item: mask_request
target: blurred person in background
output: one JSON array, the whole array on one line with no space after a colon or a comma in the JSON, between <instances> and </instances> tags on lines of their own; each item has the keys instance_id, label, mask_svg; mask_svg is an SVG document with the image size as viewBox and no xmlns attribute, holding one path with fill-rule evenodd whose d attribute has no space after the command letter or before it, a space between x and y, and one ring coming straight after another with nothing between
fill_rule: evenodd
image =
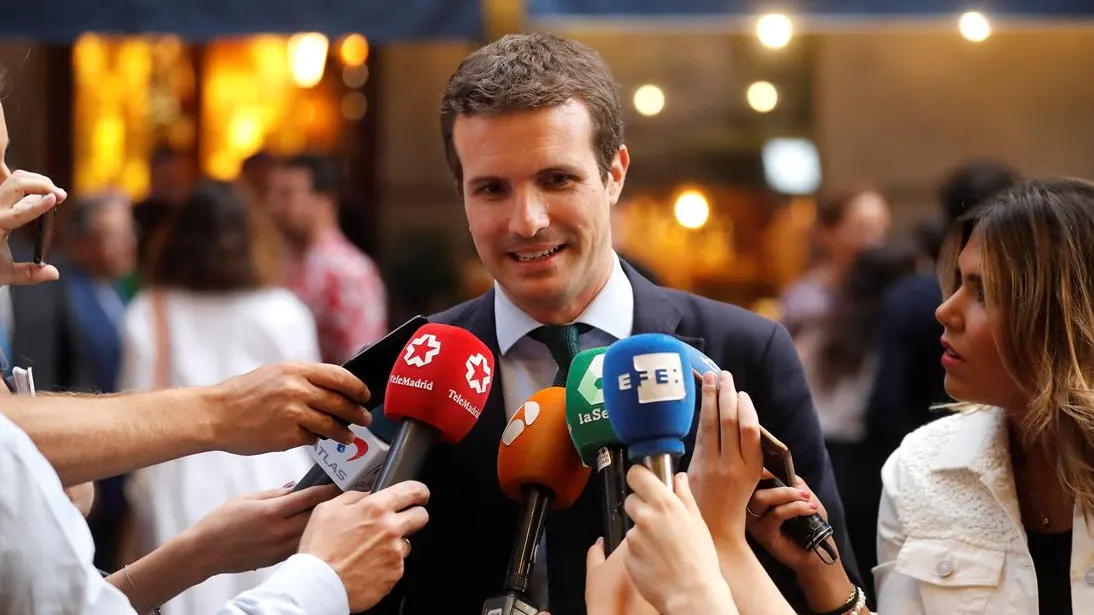
<instances>
[{"instance_id":1,"label":"blurred person in background","mask_svg":"<svg viewBox=\"0 0 1094 615\"><path fill-rule=\"evenodd\" d=\"M886 294L881 309L881 324L878 339L878 370L866 415L867 438L876 449L876 463L880 464L897 446L905 435L939 415L931 411L932 405L951 401L943 386L944 372L938 360L940 338L944 330L934 315L943 298L935 265L942 245L938 231L927 230L921 236L930 261L926 269L897 281ZM975 160L957 168L942 181L938 192L943 228L947 230L963 213L1018 181L1019 174L1007 165L991 160Z\"/></svg>"},{"instance_id":2,"label":"blurred person in background","mask_svg":"<svg viewBox=\"0 0 1094 615\"><path fill-rule=\"evenodd\" d=\"M94 380L78 390L113 394L116 389L122 354L120 330L128 299L121 284L122 277L132 272L135 262L135 234L129 198L119 191L107 191L76 199L67 208L63 235L70 262L65 265L65 274L61 281L76 325L76 351L69 358L79 372L91 374ZM96 565L105 569L115 569L123 519L128 513L123 490L125 476L107 478L96 483L95 505L88 521L96 546Z\"/></svg>"},{"instance_id":3,"label":"blurred person in background","mask_svg":"<svg viewBox=\"0 0 1094 615\"><path fill-rule=\"evenodd\" d=\"M209 385L269 363L320 360L314 322L306 307L289 291L274 285L278 262L261 253L270 244L261 238L251 212L241 196L227 184L204 182L195 189L153 240L150 265L143 276L148 286L130 304L123 326L124 358L120 385L122 389L152 389ZM303 475L313 464L303 448L249 457L210 451L135 471L127 487L128 502L134 511L141 552L152 551L229 499L251 492L278 487ZM167 615L213 612L233 596L262 582L273 570L217 576L183 593L163 608Z\"/></svg>"},{"instance_id":4,"label":"blurred person in background","mask_svg":"<svg viewBox=\"0 0 1094 615\"><path fill-rule=\"evenodd\" d=\"M133 215L138 238L137 251L137 262L143 268L149 257L149 244L157 229L170 218L172 211L182 203L193 182L193 175L190 162L182 153L168 147L162 146L154 149L149 162L150 183L147 197L134 205Z\"/></svg>"},{"instance_id":5,"label":"blurred person in background","mask_svg":"<svg viewBox=\"0 0 1094 615\"><path fill-rule=\"evenodd\" d=\"M804 328L824 318L831 308L833 297L857 254L867 248L882 244L887 238L891 222L890 210L887 202L877 191L867 189L823 193L817 197L816 237L821 253L820 261L786 289L781 299L781 321L795 340Z\"/></svg>"},{"instance_id":6,"label":"blurred person in background","mask_svg":"<svg viewBox=\"0 0 1094 615\"><path fill-rule=\"evenodd\" d=\"M269 188L266 200L267 210L284 237L289 253L286 283L311 310L318 331L322 361L340 364L385 334L388 326L386 289L376 264L348 240L339 228L339 174L328 159L306 153L279 161L269 175Z\"/></svg>"},{"instance_id":7,"label":"blurred person in background","mask_svg":"<svg viewBox=\"0 0 1094 615\"><path fill-rule=\"evenodd\" d=\"M855 258L835 295L828 316L802 330L796 340L846 513L849 536L857 561L871 562L874 558L881 462L866 455L865 412L876 377L877 365L876 349L881 316L881 304L886 291L894 282L915 271L917 253L909 243L895 242L864 250ZM872 584L864 578L865 589L872 597Z\"/></svg>"},{"instance_id":8,"label":"blurred person in background","mask_svg":"<svg viewBox=\"0 0 1094 615\"><path fill-rule=\"evenodd\" d=\"M269 175L276 161L274 157L268 152L264 150L252 155L243 160L241 164L240 174L237 181L236 188L251 202L261 205L268 189Z\"/></svg>"}]
</instances>

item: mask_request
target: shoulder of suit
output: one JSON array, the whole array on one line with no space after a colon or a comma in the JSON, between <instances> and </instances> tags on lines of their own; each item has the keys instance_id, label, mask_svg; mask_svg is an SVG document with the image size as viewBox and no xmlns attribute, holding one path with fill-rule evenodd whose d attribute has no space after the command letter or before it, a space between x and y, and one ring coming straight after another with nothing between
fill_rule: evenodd
<instances>
[{"instance_id":1,"label":"shoulder of suit","mask_svg":"<svg viewBox=\"0 0 1094 615\"><path fill-rule=\"evenodd\" d=\"M737 339L746 339L753 342L766 344L780 324L739 306L719 301L678 290L664 289L670 299L683 314L681 329L687 334L705 338L729 335Z\"/></svg>"},{"instance_id":2,"label":"shoulder of suit","mask_svg":"<svg viewBox=\"0 0 1094 615\"><path fill-rule=\"evenodd\" d=\"M451 324L457 322L464 322L476 311L482 308L483 302L487 300L488 293L471 299L438 313L429 316L427 321L444 324Z\"/></svg>"}]
</instances>

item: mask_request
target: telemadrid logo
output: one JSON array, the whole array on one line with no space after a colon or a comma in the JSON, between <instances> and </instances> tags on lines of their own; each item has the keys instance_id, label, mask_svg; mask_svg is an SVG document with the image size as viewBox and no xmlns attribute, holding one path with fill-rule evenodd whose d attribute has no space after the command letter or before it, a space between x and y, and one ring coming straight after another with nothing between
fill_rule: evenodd
<instances>
[{"instance_id":1,"label":"telemadrid logo","mask_svg":"<svg viewBox=\"0 0 1094 615\"><path fill-rule=\"evenodd\" d=\"M465 363L466 372L465 377L469 386L477 393L481 395L485 393L491 381L492 373L491 369L484 355L477 353L468 357ZM477 378L476 377L481 369L482 376Z\"/></svg>"},{"instance_id":2,"label":"telemadrid logo","mask_svg":"<svg viewBox=\"0 0 1094 615\"><path fill-rule=\"evenodd\" d=\"M419 368L429 364L440 351L441 347L441 342L432 334L427 333L411 341L406 348L404 355L404 361L408 364ZM415 355L415 352L424 348L424 351Z\"/></svg>"}]
</instances>

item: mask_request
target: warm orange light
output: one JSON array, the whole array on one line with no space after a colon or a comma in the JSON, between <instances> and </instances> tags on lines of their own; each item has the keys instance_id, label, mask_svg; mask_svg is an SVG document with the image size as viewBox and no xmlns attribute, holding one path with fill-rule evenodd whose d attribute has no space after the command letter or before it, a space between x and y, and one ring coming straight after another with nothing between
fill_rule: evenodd
<instances>
[{"instance_id":1,"label":"warm orange light","mask_svg":"<svg viewBox=\"0 0 1094 615\"><path fill-rule=\"evenodd\" d=\"M344 64L348 66L358 66L364 64L367 60L369 52L369 45L367 40L362 34L351 34L342 41L340 48L340 55Z\"/></svg>"},{"instance_id":2,"label":"warm orange light","mask_svg":"<svg viewBox=\"0 0 1094 615\"><path fill-rule=\"evenodd\" d=\"M328 39L320 33L301 33L293 35L289 38L287 48L292 77L299 88L312 88L322 80L328 53Z\"/></svg>"}]
</instances>

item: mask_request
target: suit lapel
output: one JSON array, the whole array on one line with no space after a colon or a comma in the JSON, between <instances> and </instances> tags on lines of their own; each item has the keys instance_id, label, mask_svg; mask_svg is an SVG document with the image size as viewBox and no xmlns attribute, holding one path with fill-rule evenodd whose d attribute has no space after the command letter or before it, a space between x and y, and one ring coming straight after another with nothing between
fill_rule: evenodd
<instances>
[{"instance_id":1,"label":"suit lapel","mask_svg":"<svg viewBox=\"0 0 1094 615\"><path fill-rule=\"evenodd\" d=\"M678 331L682 318L682 314L670 297L668 291L651 283L625 262L620 262L631 284L635 296L633 334L652 333L669 334L701 351L706 347L704 338L685 335Z\"/></svg>"}]
</instances>

